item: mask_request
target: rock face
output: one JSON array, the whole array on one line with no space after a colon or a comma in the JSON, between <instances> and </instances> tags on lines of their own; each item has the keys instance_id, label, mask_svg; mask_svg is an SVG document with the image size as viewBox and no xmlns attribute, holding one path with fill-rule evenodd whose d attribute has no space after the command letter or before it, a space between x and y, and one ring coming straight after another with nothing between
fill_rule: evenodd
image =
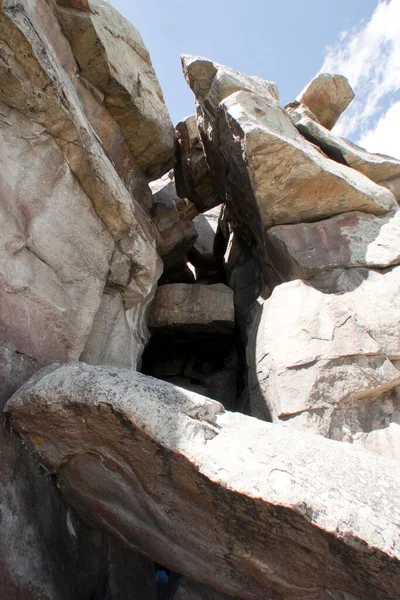
<instances>
[{"instance_id":1,"label":"rock face","mask_svg":"<svg viewBox=\"0 0 400 600\"><path fill-rule=\"evenodd\" d=\"M331 438L351 441L353 435L388 426L400 407L398 400L390 394L400 383L399 372L389 359L396 359L400 350L398 283L391 280L394 274L380 275L370 272L351 272L349 277L346 270L336 279L336 290L331 283L330 293L323 292L299 280L278 286L263 306L260 321L248 346L248 360L250 364L253 413L260 418L284 421L287 426L302 427ZM375 299L371 304L371 294Z\"/></svg>"},{"instance_id":2,"label":"rock face","mask_svg":"<svg viewBox=\"0 0 400 600\"><path fill-rule=\"evenodd\" d=\"M181 331L195 331L207 333L232 332L234 325L234 317L233 294L230 288L222 284L207 285L197 284L172 284L159 287L152 305L149 321L149 326L153 332L168 331L174 332Z\"/></svg>"},{"instance_id":3,"label":"rock face","mask_svg":"<svg viewBox=\"0 0 400 600\"><path fill-rule=\"evenodd\" d=\"M193 246L197 238L198 234L194 223L190 220L197 212L194 207L189 207L187 202L177 197L174 180L168 176L153 183L152 187L153 191L153 200L151 210L152 218L159 232L161 237L158 249L164 263L164 270L167 272L182 265L186 262L186 256Z\"/></svg>"},{"instance_id":4,"label":"rock face","mask_svg":"<svg viewBox=\"0 0 400 600\"><path fill-rule=\"evenodd\" d=\"M293 103L285 108L293 123L304 137L312 143L318 146L331 158L349 166L357 170L365 175L375 182L387 187L393 191L397 191L397 182L400 177L400 161L394 158L378 154L372 154L347 140L339 138L317 122L316 117L308 112L304 106L300 104Z\"/></svg>"},{"instance_id":5,"label":"rock face","mask_svg":"<svg viewBox=\"0 0 400 600\"><path fill-rule=\"evenodd\" d=\"M195 205L199 212L203 212L219 204L224 200L219 195L214 185L197 124L196 116L192 115L183 121L179 122L176 128L178 140L178 160L175 169L177 193L182 198L190 198Z\"/></svg>"},{"instance_id":6,"label":"rock face","mask_svg":"<svg viewBox=\"0 0 400 600\"><path fill-rule=\"evenodd\" d=\"M298 101L306 105L317 117L320 123L329 130L333 128L338 119L354 98L354 93L348 81L344 76L321 73L306 86L297 98Z\"/></svg>"},{"instance_id":7,"label":"rock face","mask_svg":"<svg viewBox=\"0 0 400 600\"><path fill-rule=\"evenodd\" d=\"M2 405L27 378L47 363L81 359L96 363L107 362L136 368L148 336L146 316L163 264L156 250L158 235L149 213L152 195L146 179L160 175L174 162L175 137L150 60L137 32L107 3L95 2L95 6L74 2L47 3L43 0L13 2L4 1L0 9L0 238L0 381ZM154 598L155 588L152 563L121 547L96 529L90 529L71 513L53 483L1 420L0 439L1 467L1 525L0 575L2 595L10 600L38 598L50 600L121 598Z\"/></svg>"},{"instance_id":8,"label":"rock face","mask_svg":"<svg viewBox=\"0 0 400 600\"><path fill-rule=\"evenodd\" d=\"M167 567L244 599L255 600L264 597L338 600L347 594L352 598L396 599L400 581L398 496L400 492L400 473L395 463L349 446L224 411L218 403L132 371L106 367L91 367L81 363L47 368L32 378L6 405L13 424L57 478L58 485L71 503L81 512L95 515L98 523L128 544L137 547Z\"/></svg>"},{"instance_id":9,"label":"rock face","mask_svg":"<svg viewBox=\"0 0 400 600\"><path fill-rule=\"evenodd\" d=\"M400 246L398 241L400 234L400 213L397 211L384 217L378 217L360 212L351 212L314 223L303 223L273 227L265 235L271 253L276 257L276 265L285 280L298 278L309 279L321 272L340 267L366 267L374 269L384 268L400 264Z\"/></svg>"},{"instance_id":10,"label":"rock face","mask_svg":"<svg viewBox=\"0 0 400 600\"><path fill-rule=\"evenodd\" d=\"M79 66L80 74L101 93L103 103L120 127L132 155L141 168L153 179L165 173L174 164L174 149L175 139L174 130L164 103L163 96L152 66L150 57L138 31L107 2L103 0L87 0L82 10L78 10L73 0L59 0L57 14L63 33L69 41L74 55Z\"/></svg>"},{"instance_id":11,"label":"rock face","mask_svg":"<svg viewBox=\"0 0 400 600\"><path fill-rule=\"evenodd\" d=\"M116 600L193 599L296 600L395 600L399 597L400 311L399 160L369 153L329 131L354 95L346 79L338 75L319 75L294 102L281 108L275 83L241 73L202 57L182 56L183 73L196 98L196 112L173 128L151 61L139 33L106 0L2 0L0 8L0 405L9 407L0 422L0 595L8 600Z\"/></svg>"}]
</instances>

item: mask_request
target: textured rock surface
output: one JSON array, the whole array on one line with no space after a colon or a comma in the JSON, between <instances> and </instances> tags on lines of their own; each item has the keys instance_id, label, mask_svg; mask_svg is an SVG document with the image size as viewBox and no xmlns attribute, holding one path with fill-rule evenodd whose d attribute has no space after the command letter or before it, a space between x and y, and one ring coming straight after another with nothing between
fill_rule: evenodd
<instances>
[{"instance_id":1,"label":"textured rock surface","mask_svg":"<svg viewBox=\"0 0 400 600\"><path fill-rule=\"evenodd\" d=\"M88 198L73 176L58 146L42 127L3 105L0 109L0 142L2 149L0 179L1 279L0 337L4 346L43 362L79 358L99 306L114 246L113 238L96 215Z\"/></svg>"},{"instance_id":2,"label":"textured rock surface","mask_svg":"<svg viewBox=\"0 0 400 600\"><path fill-rule=\"evenodd\" d=\"M146 155L146 164L139 164L128 145L122 121L115 120L101 90L84 77L58 21L56 4L40 0L13 2L4 1L0 10L0 228L1 232L0 257L0 393L3 402L34 372L53 360L66 361L85 355L92 362L112 361L135 368L147 336L144 314L163 266L156 250L157 233L147 210L151 202L151 192L145 177L173 158L174 134L168 118L164 118L165 134L157 137L169 154ZM74 522L76 536L68 525L69 514L53 483L2 422L0 433L1 471L1 515L0 584L2 595L9 600L60 600L154 598L153 564L117 547L103 535L82 525L77 516ZM76 8L61 10L79 19L101 18L86 11L91 7L75 4ZM151 107L147 97L142 116L150 135ZM154 72L143 62L135 66L137 76L143 67L143 80ZM160 95L153 117L166 110ZM97 9L115 12L110 5L97 4ZM92 29L85 41L96 44ZM116 299L111 306L105 302L105 285L108 299ZM113 38L114 46L124 43Z\"/></svg>"},{"instance_id":3,"label":"textured rock surface","mask_svg":"<svg viewBox=\"0 0 400 600\"><path fill-rule=\"evenodd\" d=\"M219 195L214 185L197 124L196 116L193 115L178 123L176 129L178 140L178 158L175 170L177 194L183 198L187 197L192 201L200 212L205 211L221 203L224 200Z\"/></svg>"},{"instance_id":4,"label":"textured rock surface","mask_svg":"<svg viewBox=\"0 0 400 600\"><path fill-rule=\"evenodd\" d=\"M306 105L317 117L322 125L328 129L332 129L338 119L354 98L354 92L345 76L321 73L310 82L302 91L298 97L297 100Z\"/></svg>"},{"instance_id":5,"label":"textured rock surface","mask_svg":"<svg viewBox=\"0 0 400 600\"><path fill-rule=\"evenodd\" d=\"M58 14L62 30L70 42L72 50L79 66L81 75L103 94L103 102L108 111L119 125L133 156L142 169L153 179L163 174L173 165L175 137L173 127L163 99L162 92L153 69L148 52L138 31L107 2L100 0L86 2L85 10L76 10L73 0L60 0Z\"/></svg>"},{"instance_id":6,"label":"textured rock surface","mask_svg":"<svg viewBox=\"0 0 400 600\"><path fill-rule=\"evenodd\" d=\"M195 226L188 216L191 217L194 211L187 206L177 195L174 180L167 176L152 183L153 193L153 199L151 211L152 218L161 236L158 249L164 263L164 270L168 271L181 265L186 261L186 256L193 246L198 235ZM184 205L180 211L180 204Z\"/></svg>"},{"instance_id":7,"label":"textured rock surface","mask_svg":"<svg viewBox=\"0 0 400 600\"><path fill-rule=\"evenodd\" d=\"M243 159L236 165L244 178L249 179L253 196L260 214L263 227L267 228L272 225L312 220L351 210L362 210L376 214L382 214L395 207L394 197L390 191L375 184L357 172L328 159L301 137L276 101L245 92L238 92L225 99L220 106L221 114L219 122L221 129L220 135L225 143L223 151L226 164L234 162L233 154L238 162L242 153L242 147L246 148L247 165Z\"/></svg>"},{"instance_id":8,"label":"textured rock surface","mask_svg":"<svg viewBox=\"0 0 400 600\"><path fill-rule=\"evenodd\" d=\"M266 241L275 260L275 265L285 280L298 278L309 279L320 272L339 267L356 267L383 268L400 264L400 212L381 217L377 217L359 212L351 212L314 223L303 223L273 227L266 234Z\"/></svg>"},{"instance_id":9,"label":"textured rock surface","mask_svg":"<svg viewBox=\"0 0 400 600\"><path fill-rule=\"evenodd\" d=\"M314 116L307 114L302 105L297 106L285 107L292 121L302 135L311 142L317 145L331 158L349 166L359 171L377 183L386 187L390 187L390 182L400 178L400 160L379 154L373 154L347 140L340 138L336 136L316 121Z\"/></svg>"},{"instance_id":10,"label":"textured rock surface","mask_svg":"<svg viewBox=\"0 0 400 600\"><path fill-rule=\"evenodd\" d=\"M228 596L225 594L199 584L186 578L183 578L180 583L177 591L174 597L174 600L238 600L237 597Z\"/></svg>"},{"instance_id":11,"label":"textured rock surface","mask_svg":"<svg viewBox=\"0 0 400 600\"><path fill-rule=\"evenodd\" d=\"M165 331L177 332L177 331L213 333L233 332L234 318L233 293L228 287L222 284L207 285L197 284L178 284L161 285L157 290L154 300L151 306L149 318L149 326L151 330L156 332Z\"/></svg>"},{"instance_id":12,"label":"textured rock surface","mask_svg":"<svg viewBox=\"0 0 400 600\"><path fill-rule=\"evenodd\" d=\"M239 414L223 412L218 403L140 374L111 367L91 367L81 363L48 368L32 378L7 405L13 424L53 473L66 498L83 514L92 516L101 527L173 570L246 600L258 600L263 597L310 600L340 600L348 593L357 599L386 600L397 598L400 575L398 496L400 492L400 472L396 463L346 445L256 420Z\"/></svg>"},{"instance_id":13,"label":"textured rock surface","mask_svg":"<svg viewBox=\"0 0 400 600\"><path fill-rule=\"evenodd\" d=\"M215 260L214 245L218 226L218 222L221 212L221 206L219 206L195 217L193 223L197 233L197 237L190 254L190 259L192 264L199 267L206 266L212 266Z\"/></svg>"},{"instance_id":14,"label":"textured rock surface","mask_svg":"<svg viewBox=\"0 0 400 600\"><path fill-rule=\"evenodd\" d=\"M393 274L382 275L373 272L352 270L337 274L336 295L331 284L330 293L324 293L299 280L278 286L263 305L259 325L254 328L248 349L253 414L261 418L285 421L287 425L306 429L336 439L346 439L348 424L352 422L362 432L362 421L372 429L384 416L387 424L396 409L395 404L387 411L381 408L387 400L385 394L400 384L398 371L388 358L397 358L399 350L399 287ZM361 415L358 419L350 413L353 409Z\"/></svg>"}]
</instances>

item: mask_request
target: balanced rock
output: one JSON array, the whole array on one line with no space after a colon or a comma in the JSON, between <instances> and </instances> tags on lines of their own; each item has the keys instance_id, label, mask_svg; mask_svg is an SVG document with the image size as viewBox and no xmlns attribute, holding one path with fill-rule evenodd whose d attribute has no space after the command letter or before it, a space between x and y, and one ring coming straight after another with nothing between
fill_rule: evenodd
<instances>
[{"instance_id":1,"label":"balanced rock","mask_svg":"<svg viewBox=\"0 0 400 600\"><path fill-rule=\"evenodd\" d=\"M346 596L356 600L396 600L400 583L399 513L400 473L397 463L347 445L224 411L219 403L135 372L109 366L93 367L80 363L48 367L32 378L6 405L14 426L57 479L58 487L75 509L102 528L170 569L226 593L247 600L271 597L283 600L341 600Z\"/></svg>"},{"instance_id":2,"label":"balanced rock","mask_svg":"<svg viewBox=\"0 0 400 600\"><path fill-rule=\"evenodd\" d=\"M227 333L232 333L234 326L234 316L233 291L224 284L205 285L201 284L176 284L161 285L157 290L151 309L149 320L149 328L155 332L172 332Z\"/></svg>"},{"instance_id":3,"label":"balanced rock","mask_svg":"<svg viewBox=\"0 0 400 600\"><path fill-rule=\"evenodd\" d=\"M310 82L302 91L297 98L297 100L308 107L317 117L320 123L329 130L332 129L340 116L349 105L353 99L355 95L346 77L340 75L336 75L325 73L321 73Z\"/></svg>"}]
</instances>

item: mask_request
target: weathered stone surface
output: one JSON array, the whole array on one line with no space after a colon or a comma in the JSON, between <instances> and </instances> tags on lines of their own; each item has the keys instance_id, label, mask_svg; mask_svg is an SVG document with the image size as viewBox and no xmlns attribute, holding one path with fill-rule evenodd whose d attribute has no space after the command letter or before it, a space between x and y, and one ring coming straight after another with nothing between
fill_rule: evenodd
<instances>
[{"instance_id":1,"label":"weathered stone surface","mask_svg":"<svg viewBox=\"0 0 400 600\"><path fill-rule=\"evenodd\" d=\"M233 202L248 202L256 205L264 229L276 224L283 224L313 220L352 210L360 210L374 214L383 214L396 206L393 194L352 169L328 159L298 133L281 107L273 100L245 92L234 93L221 103L219 116L220 138L225 141L221 148L226 165L238 171L235 177L242 177L241 192ZM245 147L246 163L242 155ZM250 187L245 187L248 179Z\"/></svg>"},{"instance_id":2,"label":"weathered stone surface","mask_svg":"<svg viewBox=\"0 0 400 600\"><path fill-rule=\"evenodd\" d=\"M351 270L348 278L343 280L339 294L324 293L299 280L277 286L271 296L263 305L259 325L254 327L248 349L248 363L250 371L250 385L253 414L261 418L284 422L290 426L304 428L335 439L346 439L346 412L350 405L357 405L358 412L368 409L370 414L377 413L378 417L371 416L370 421L378 420L383 394L399 385L399 372L387 357L397 358L400 347L400 325L399 284L375 272L357 273Z\"/></svg>"},{"instance_id":3,"label":"weathered stone surface","mask_svg":"<svg viewBox=\"0 0 400 600\"><path fill-rule=\"evenodd\" d=\"M145 346L149 338L149 334L146 323L147 319L146 314L152 298L126 311L124 309L122 295L116 290L110 289L103 295L100 307L95 317L92 329L80 359L89 364L112 364L136 369L138 365Z\"/></svg>"},{"instance_id":4,"label":"weathered stone surface","mask_svg":"<svg viewBox=\"0 0 400 600\"><path fill-rule=\"evenodd\" d=\"M0 587L2 597L8 600L65 600L91 598L98 600L108 597L118 600L155 600L154 568L151 562L98 530L89 528L63 499L49 475L6 424L3 415L0 419L0 513L1 517L0 538ZM41 368L38 361L19 353L2 348L0 352L0 406L2 411L6 401L34 372Z\"/></svg>"},{"instance_id":5,"label":"weathered stone surface","mask_svg":"<svg viewBox=\"0 0 400 600\"><path fill-rule=\"evenodd\" d=\"M302 91L297 98L298 101L306 105L317 117L322 125L328 129L332 129L340 116L352 101L355 95L346 77L339 75L325 73L321 73L310 82Z\"/></svg>"},{"instance_id":6,"label":"weathered stone surface","mask_svg":"<svg viewBox=\"0 0 400 600\"><path fill-rule=\"evenodd\" d=\"M341 443L267 423L235 413L224 412L219 403L132 371L108 367L93 367L80 363L49 367L33 377L6 405L14 427L53 473L62 492L78 511L132 547L138 548L166 567L221 591L248 600L270 597L282 600L341 600L347 596L359 600L396 600L400 582L399 516L400 472L397 463Z\"/></svg>"},{"instance_id":7,"label":"weathered stone surface","mask_svg":"<svg viewBox=\"0 0 400 600\"><path fill-rule=\"evenodd\" d=\"M394 184L400 177L400 160L379 154L373 154L347 140L340 138L336 136L316 121L314 116L306 113L302 104L298 106L285 107L293 123L301 134L308 140L318 146L331 158L349 166L359 171L375 182L386 187L390 187L392 181Z\"/></svg>"},{"instance_id":8,"label":"weathered stone surface","mask_svg":"<svg viewBox=\"0 0 400 600\"><path fill-rule=\"evenodd\" d=\"M149 328L154 332L167 331L175 332L180 331L193 332L228 333L233 331L234 319L233 292L228 287L222 284L205 285L199 284L176 284L163 285L158 288L150 310L149 321Z\"/></svg>"},{"instance_id":9,"label":"weathered stone surface","mask_svg":"<svg viewBox=\"0 0 400 600\"><path fill-rule=\"evenodd\" d=\"M218 227L218 222L221 212L221 205L195 217L193 221L193 224L197 232L197 238L190 253L189 257L192 264L197 267L203 267L212 266L215 261L214 245L216 234Z\"/></svg>"},{"instance_id":10,"label":"weathered stone surface","mask_svg":"<svg viewBox=\"0 0 400 600\"><path fill-rule=\"evenodd\" d=\"M310 280L310 284L325 294L336 294L337 299L342 305L346 304L347 308L355 317L358 324L366 330L379 345L392 362L400 359L400 267L396 267L384 273L366 269L336 269L330 272L322 273Z\"/></svg>"},{"instance_id":11,"label":"weathered stone surface","mask_svg":"<svg viewBox=\"0 0 400 600\"><path fill-rule=\"evenodd\" d=\"M153 179L160 176L173 166L175 138L174 130L147 50L137 29L117 12L111 4L103 0L89 1L86 10L76 10L73 2L59 1L59 9L57 13L63 32L69 40L75 57L79 65L81 75L104 94L104 105L119 125L133 156L142 169Z\"/></svg>"},{"instance_id":12,"label":"weathered stone surface","mask_svg":"<svg viewBox=\"0 0 400 600\"><path fill-rule=\"evenodd\" d=\"M219 195L215 187L210 171L197 124L196 116L193 115L178 123L176 129L178 141L178 159L175 167L176 187L178 195L183 198L187 197L193 202L198 210L202 212L220 204L224 200Z\"/></svg>"},{"instance_id":13,"label":"weathered stone surface","mask_svg":"<svg viewBox=\"0 0 400 600\"><path fill-rule=\"evenodd\" d=\"M128 254L136 253L132 268L139 273L143 285L146 278L151 290L157 258L154 227L142 207L133 197L116 171L84 110L85 103L81 101L78 91L81 87L77 65L68 42L62 32L55 16L45 0L21 1L17 7L7 0L3 5L0 15L0 38L4 49L2 62L0 66L0 76L4 84L0 91L0 101L43 126L54 139L62 151L73 173L92 203L95 211L115 240L123 240Z\"/></svg>"},{"instance_id":14,"label":"weathered stone surface","mask_svg":"<svg viewBox=\"0 0 400 600\"><path fill-rule=\"evenodd\" d=\"M264 80L257 76L250 76L233 70L226 66L212 61L203 57L188 55L181 55L183 71L187 82L193 91L198 101L203 105L207 105L208 109L212 111L217 107L220 102L235 92L242 91L252 92L262 97L273 98L278 102L279 96L278 88L275 83L270 81Z\"/></svg>"},{"instance_id":15,"label":"weathered stone surface","mask_svg":"<svg viewBox=\"0 0 400 600\"><path fill-rule=\"evenodd\" d=\"M77 359L82 350L99 306L114 246L113 239L94 211L90 201L73 176L58 146L41 125L34 123L13 110L0 105L0 143L1 147L0 192L0 228L1 232L0 263L1 290L0 327L0 338L7 347L45 363L56 360Z\"/></svg>"},{"instance_id":16,"label":"weathered stone surface","mask_svg":"<svg viewBox=\"0 0 400 600\"><path fill-rule=\"evenodd\" d=\"M314 223L303 223L273 227L266 234L266 242L274 259L275 266L285 280L299 278L308 279L323 271L340 267L346 268L353 267L383 268L400 264L400 211L379 217L359 212L351 212Z\"/></svg>"},{"instance_id":17,"label":"weathered stone surface","mask_svg":"<svg viewBox=\"0 0 400 600\"><path fill-rule=\"evenodd\" d=\"M386 427L370 431L370 432L360 434L351 442L356 446L376 453L394 460L400 460L400 411L397 409L397 415L398 423L392 422Z\"/></svg>"},{"instance_id":18,"label":"weathered stone surface","mask_svg":"<svg viewBox=\"0 0 400 600\"><path fill-rule=\"evenodd\" d=\"M169 271L181 265L185 262L187 253L190 251L198 236L195 226L192 221L186 218L186 210L179 212L178 208L181 201L177 196L174 180L167 176L153 183L152 187L153 191L153 199L151 211L152 218L160 234L160 240L158 248L159 253L163 260L164 264L164 270Z\"/></svg>"}]
</instances>

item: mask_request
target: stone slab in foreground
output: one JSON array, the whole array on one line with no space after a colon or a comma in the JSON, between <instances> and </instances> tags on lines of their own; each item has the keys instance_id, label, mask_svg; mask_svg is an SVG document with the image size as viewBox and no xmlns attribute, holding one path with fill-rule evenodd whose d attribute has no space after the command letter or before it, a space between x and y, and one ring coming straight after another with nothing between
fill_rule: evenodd
<instances>
[{"instance_id":1,"label":"stone slab in foreground","mask_svg":"<svg viewBox=\"0 0 400 600\"><path fill-rule=\"evenodd\" d=\"M396 463L341 443L256 420L237 413L224 412L221 404L196 394L130 370L72 363L45 368L24 385L6 405L14 427L56 476L58 485L69 502L87 519L171 569L224 592L249 600L264 598L310 600L355 599L396 600L400 584L400 469Z\"/></svg>"}]
</instances>

